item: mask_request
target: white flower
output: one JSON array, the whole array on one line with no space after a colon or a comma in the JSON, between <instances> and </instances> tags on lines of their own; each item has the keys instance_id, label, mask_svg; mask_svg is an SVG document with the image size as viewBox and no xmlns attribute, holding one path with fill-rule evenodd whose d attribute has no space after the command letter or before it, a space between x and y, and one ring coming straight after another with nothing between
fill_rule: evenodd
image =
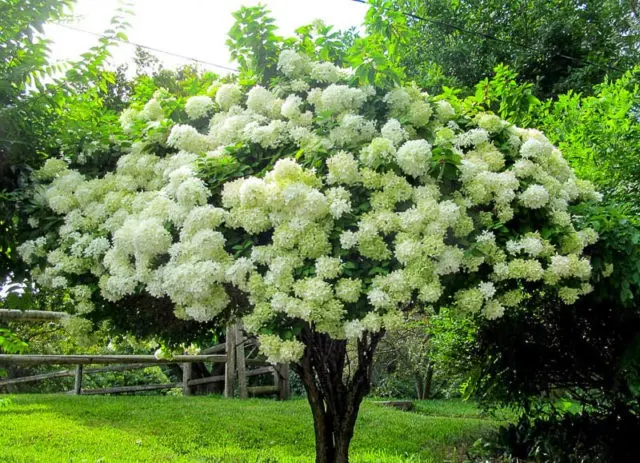
<instances>
[{"instance_id":1,"label":"white flower","mask_svg":"<svg viewBox=\"0 0 640 463\"><path fill-rule=\"evenodd\" d=\"M376 132L374 121L367 120L364 116L359 115L347 114L342 119L339 126L333 129L328 136L331 142L337 146L342 147L360 144L369 141L375 136Z\"/></svg>"},{"instance_id":2,"label":"white flower","mask_svg":"<svg viewBox=\"0 0 640 463\"><path fill-rule=\"evenodd\" d=\"M236 84L224 84L217 90L215 98L216 103L218 104L223 111L229 110L232 106L237 105L240 103L243 97L243 93L240 87Z\"/></svg>"},{"instance_id":3,"label":"white flower","mask_svg":"<svg viewBox=\"0 0 640 463\"><path fill-rule=\"evenodd\" d=\"M436 111L436 115L441 122L445 123L454 118L456 114L454 109L450 103L445 100L440 100L435 103Z\"/></svg>"},{"instance_id":4,"label":"white flower","mask_svg":"<svg viewBox=\"0 0 640 463\"><path fill-rule=\"evenodd\" d=\"M329 111L333 113L341 113L347 111L358 111L367 98L367 95L361 90L357 88L353 88L345 85L332 84L322 91L318 104L316 105L320 111Z\"/></svg>"},{"instance_id":5,"label":"white flower","mask_svg":"<svg viewBox=\"0 0 640 463\"><path fill-rule=\"evenodd\" d=\"M439 256L436 266L436 273L440 275L446 275L458 272L464 255L464 251L458 247L447 246Z\"/></svg>"},{"instance_id":6,"label":"white flower","mask_svg":"<svg viewBox=\"0 0 640 463\"><path fill-rule=\"evenodd\" d=\"M143 110L140 115L145 118L151 121L161 120L164 116L163 110L159 101L155 98L150 99L145 105Z\"/></svg>"},{"instance_id":7,"label":"white flower","mask_svg":"<svg viewBox=\"0 0 640 463\"><path fill-rule=\"evenodd\" d=\"M520 154L522 158L529 159L535 159L541 157L550 156L554 147L550 143L530 138L523 143L520 149Z\"/></svg>"},{"instance_id":8,"label":"white flower","mask_svg":"<svg viewBox=\"0 0 640 463\"><path fill-rule=\"evenodd\" d=\"M283 340L279 337L274 335L259 335L258 339L260 347L260 351L267 356L267 361L274 364L277 363L287 363L296 362L303 356L305 345L296 340Z\"/></svg>"},{"instance_id":9,"label":"white flower","mask_svg":"<svg viewBox=\"0 0 640 463\"><path fill-rule=\"evenodd\" d=\"M494 320L503 316L504 312L504 307L498 302L494 300L489 300L486 304L483 310L483 315L489 320Z\"/></svg>"},{"instance_id":10,"label":"white flower","mask_svg":"<svg viewBox=\"0 0 640 463\"><path fill-rule=\"evenodd\" d=\"M351 320L344 324L345 337L348 339L353 340L361 338L363 334L366 329L362 321L358 320Z\"/></svg>"},{"instance_id":11,"label":"white flower","mask_svg":"<svg viewBox=\"0 0 640 463\"><path fill-rule=\"evenodd\" d=\"M315 62L311 64L311 69L310 76L312 80L324 83L335 83L347 77L347 72L329 62Z\"/></svg>"},{"instance_id":12,"label":"white flower","mask_svg":"<svg viewBox=\"0 0 640 463\"><path fill-rule=\"evenodd\" d=\"M505 121L501 120L498 116L492 114L482 113L476 117L476 121L479 127L485 130L490 133L500 132L507 124Z\"/></svg>"},{"instance_id":13,"label":"white flower","mask_svg":"<svg viewBox=\"0 0 640 463\"><path fill-rule=\"evenodd\" d=\"M381 165L386 165L395 159L396 154L396 150L392 141L387 138L377 137L372 140L370 144L362 149L360 153L360 159L363 164L372 168L376 168Z\"/></svg>"},{"instance_id":14,"label":"white flower","mask_svg":"<svg viewBox=\"0 0 640 463\"><path fill-rule=\"evenodd\" d=\"M281 110L282 115L288 119L293 120L300 118L301 114L300 107L302 104L302 100L299 96L295 95L289 95L285 100L282 105Z\"/></svg>"},{"instance_id":15,"label":"white flower","mask_svg":"<svg viewBox=\"0 0 640 463\"><path fill-rule=\"evenodd\" d=\"M532 209L538 209L545 206L549 201L549 194L547 190L541 185L534 184L529 186L525 191L520 194L519 198L521 203L526 207Z\"/></svg>"},{"instance_id":16,"label":"white flower","mask_svg":"<svg viewBox=\"0 0 640 463\"><path fill-rule=\"evenodd\" d=\"M392 304L391 299L387 293L381 290L376 288L369 291L367 295L370 304L375 308L389 308Z\"/></svg>"},{"instance_id":17,"label":"white flower","mask_svg":"<svg viewBox=\"0 0 640 463\"><path fill-rule=\"evenodd\" d=\"M278 70L290 78L306 77L310 71L311 66L309 58L306 55L300 54L292 50L285 49L280 52L277 66Z\"/></svg>"},{"instance_id":18,"label":"white flower","mask_svg":"<svg viewBox=\"0 0 640 463\"><path fill-rule=\"evenodd\" d=\"M329 201L329 212L333 218L338 219L352 210L350 193L342 187L327 189L326 196Z\"/></svg>"},{"instance_id":19,"label":"white flower","mask_svg":"<svg viewBox=\"0 0 640 463\"><path fill-rule=\"evenodd\" d=\"M100 257L109 249L111 245L108 239L104 237L100 237L91 241L88 246L84 250L83 255L86 257Z\"/></svg>"},{"instance_id":20,"label":"white flower","mask_svg":"<svg viewBox=\"0 0 640 463\"><path fill-rule=\"evenodd\" d=\"M489 140L489 135L487 131L481 128L472 129L467 132L464 132L458 135L454 140L454 144L459 147L463 147L476 146L483 144Z\"/></svg>"},{"instance_id":21,"label":"white flower","mask_svg":"<svg viewBox=\"0 0 640 463\"><path fill-rule=\"evenodd\" d=\"M399 114L406 113L411 105L412 99L408 91L405 88L399 87L392 90L384 96L384 100L390 108L391 112L395 114Z\"/></svg>"},{"instance_id":22,"label":"white flower","mask_svg":"<svg viewBox=\"0 0 640 463\"><path fill-rule=\"evenodd\" d=\"M359 182L360 178L358 167L358 163L355 159L352 154L344 151L341 151L326 160L328 171L327 181L329 184L340 183L348 185L351 185Z\"/></svg>"},{"instance_id":23,"label":"white flower","mask_svg":"<svg viewBox=\"0 0 640 463\"><path fill-rule=\"evenodd\" d=\"M321 256L316 260L315 267L316 276L323 279L334 279L341 273L342 269L342 262L340 258L336 258L327 256Z\"/></svg>"},{"instance_id":24,"label":"white flower","mask_svg":"<svg viewBox=\"0 0 640 463\"><path fill-rule=\"evenodd\" d=\"M342 248L347 250L355 247L358 243L358 236L354 232L350 231L343 231L340 236L340 243Z\"/></svg>"},{"instance_id":25,"label":"white flower","mask_svg":"<svg viewBox=\"0 0 640 463\"><path fill-rule=\"evenodd\" d=\"M200 96L194 96L189 98L186 102L185 107L185 111L190 119L199 119L205 117L213 108L214 104L212 100L207 96L202 95Z\"/></svg>"},{"instance_id":26,"label":"white flower","mask_svg":"<svg viewBox=\"0 0 640 463\"><path fill-rule=\"evenodd\" d=\"M334 288L336 296L343 301L353 303L357 302L360 296L362 288L362 281L355 279L350 279L342 278L335 284Z\"/></svg>"},{"instance_id":27,"label":"white flower","mask_svg":"<svg viewBox=\"0 0 640 463\"><path fill-rule=\"evenodd\" d=\"M414 177L419 177L427 174L430 166L430 160L432 155L431 150L431 145L425 140L422 139L418 140L413 140L405 142L397 151L396 160L399 167L407 174Z\"/></svg>"},{"instance_id":28,"label":"white flower","mask_svg":"<svg viewBox=\"0 0 640 463\"><path fill-rule=\"evenodd\" d=\"M382 136L392 141L396 146L403 142L407 137L407 133L402 127L400 123L397 119L391 118L385 124L382 128L381 131Z\"/></svg>"},{"instance_id":29,"label":"white flower","mask_svg":"<svg viewBox=\"0 0 640 463\"><path fill-rule=\"evenodd\" d=\"M42 180L50 180L54 178L59 174L69 169L68 168L67 164L64 160L56 158L48 158L42 167L36 171L35 175Z\"/></svg>"},{"instance_id":30,"label":"white flower","mask_svg":"<svg viewBox=\"0 0 640 463\"><path fill-rule=\"evenodd\" d=\"M201 134L193 127L189 125L174 125L167 140L167 145L192 153L202 153L208 151L210 148L210 141L205 136Z\"/></svg>"},{"instance_id":31,"label":"white flower","mask_svg":"<svg viewBox=\"0 0 640 463\"><path fill-rule=\"evenodd\" d=\"M261 86L257 85L250 90L247 95L247 107L251 110L258 114L269 117L280 113L280 104L278 104L276 97L268 90Z\"/></svg>"},{"instance_id":32,"label":"white flower","mask_svg":"<svg viewBox=\"0 0 640 463\"><path fill-rule=\"evenodd\" d=\"M481 282L478 286L479 289L482 293L486 300L488 300L492 298L496 293L496 289L493 283L491 282Z\"/></svg>"}]
</instances>

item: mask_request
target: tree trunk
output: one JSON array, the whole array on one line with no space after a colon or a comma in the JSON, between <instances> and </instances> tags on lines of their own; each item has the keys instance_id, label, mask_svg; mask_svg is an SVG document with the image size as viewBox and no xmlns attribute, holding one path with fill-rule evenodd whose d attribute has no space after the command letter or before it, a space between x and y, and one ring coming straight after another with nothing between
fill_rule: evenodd
<instances>
[{"instance_id":1,"label":"tree trunk","mask_svg":"<svg viewBox=\"0 0 640 463\"><path fill-rule=\"evenodd\" d=\"M433 379L433 375L434 371L433 368L433 364L430 362L428 366L427 374L426 376L424 390L424 397L422 397L423 400L427 399L431 397L431 392Z\"/></svg>"},{"instance_id":2,"label":"tree trunk","mask_svg":"<svg viewBox=\"0 0 640 463\"><path fill-rule=\"evenodd\" d=\"M316 463L347 463L350 442L352 438L360 405L364 397L370 390L371 369L374 351L383 333L365 333L357 343L357 365L353 365L349 362L346 341L330 339L329 335L318 333L308 327L301 335L301 340L306 346L303 358L292 367L300 377L304 385L313 416L316 444Z\"/></svg>"}]
</instances>

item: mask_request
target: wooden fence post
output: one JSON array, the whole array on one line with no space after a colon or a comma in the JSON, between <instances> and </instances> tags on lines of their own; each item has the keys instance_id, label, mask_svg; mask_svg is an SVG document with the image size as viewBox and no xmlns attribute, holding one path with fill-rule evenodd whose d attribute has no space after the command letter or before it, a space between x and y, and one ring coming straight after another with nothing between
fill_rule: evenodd
<instances>
[{"instance_id":1,"label":"wooden fence post","mask_svg":"<svg viewBox=\"0 0 640 463\"><path fill-rule=\"evenodd\" d=\"M76 395L81 395L82 381L83 364L79 364L77 365L76 366L75 376L74 389L74 394Z\"/></svg>"},{"instance_id":2,"label":"wooden fence post","mask_svg":"<svg viewBox=\"0 0 640 463\"><path fill-rule=\"evenodd\" d=\"M183 391L183 395L188 396L192 395L192 390L189 384L190 379L191 381L192 375L192 363L182 363L183 379L182 383Z\"/></svg>"},{"instance_id":3,"label":"wooden fence post","mask_svg":"<svg viewBox=\"0 0 640 463\"><path fill-rule=\"evenodd\" d=\"M274 364L272 365L273 373L274 387L278 389L279 390L281 386L279 367L279 364Z\"/></svg>"},{"instance_id":4,"label":"wooden fence post","mask_svg":"<svg viewBox=\"0 0 640 463\"><path fill-rule=\"evenodd\" d=\"M288 400L290 396L289 370L289 364L279 364L278 372L280 373L279 392L279 400Z\"/></svg>"},{"instance_id":5,"label":"wooden fence post","mask_svg":"<svg viewBox=\"0 0 640 463\"><path fill-rule=\"evenodd\" d=\"M239 391L239 395L240 399L244 399L248 398L246 367L245 357L244 338L242 330L242 326L239 321L235 326L236 355L236 361L238 377Z\"/></svg>"},{"instance_id":6,"label":"wooden fence post","mask_svg":"<svg viewBox=\"0 0 640 463\"><path fill-rule=\"evenodd\" d=\"M235 360L236 349L235 348L235 336L236 332L235 325L228 325L226 331L226 352L225 375L225 381L224 396L228 398L233 397L234 391Z\"/></svg>"}]
</instances>

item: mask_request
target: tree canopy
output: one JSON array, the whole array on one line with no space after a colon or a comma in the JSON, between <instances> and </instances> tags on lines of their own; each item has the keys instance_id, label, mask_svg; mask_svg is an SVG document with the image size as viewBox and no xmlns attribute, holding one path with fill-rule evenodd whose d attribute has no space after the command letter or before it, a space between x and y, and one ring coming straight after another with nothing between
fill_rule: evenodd
<instances>
[{"instance_id":1,"label":"tree canopy","mask_svg":"<svg viewBox=\"0 0 640 463\"><path fill-rule=\"evenodd\" d=\"M246 328L259 336L262 351L273 361L293 362L305 385L314 412L320 461L344 461L360 401L369 389L371 357L383 332L403 322L403 311L418 305L436 311L442 304L495 320L537 291L551 291L570 305L590 290L591 266L582 251L598 239L592 228L576 229L567 209L571 203L601 199L590 183L577 179L560 153L539 131L518 128L488 113L468 118L444 99L430 97L411 85L389 88L358 85L347 70L287 49L278 53L277 76L270 87L220 82L182 104L162 89L142 107L123 111L120 122L133 141L112 172L97 178L88 178L59 159L49 159L35 175L47 186L39 201L63 220L57 233L24 243L19 250L42 286L68 288L79 314L91 312L102 300L115 301L144 291L154 297L169 297L178 317L207 322L227 310L243 316ZM358 353L355 369L343 379L351 342Z\"/></svg>"},{"instance_id":2,"label":"tree canopy","mask_svg":"<svg viewBox=\"0 0 640 463\"><path fill-rule=\"evenodd\" d=\"M378 21L392 22L401 32L398 37L404 43L397 51L408 75L423 85L433 84L438 72L443 73L451 86L471 88L478 82L487 77L498 64L507 64L518 73L520 81L534 84L534 93L541 98L556 96L570 90L587 94L608 75L612 78L619 77L639 62L640 25L637 8L633 1L609 0L562 1L542 0L520 2L497 0L467 0L453 1L443 0L424 2L409 0L380 0L372 2L372 9L378 9L380 17L370 16L370 28L383 27Z\"/></svg>"}]
</instances>

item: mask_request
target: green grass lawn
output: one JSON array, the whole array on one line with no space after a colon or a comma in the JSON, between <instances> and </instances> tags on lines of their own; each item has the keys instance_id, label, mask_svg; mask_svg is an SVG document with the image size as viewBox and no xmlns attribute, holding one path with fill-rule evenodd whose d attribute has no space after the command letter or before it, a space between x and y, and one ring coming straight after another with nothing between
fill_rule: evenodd
<instances>
[{"instance_id":1,"label":"green grass lawn","mask_svg":"<svg viewBox=\"0 0 640 463\"><path fill-rule=\"evenodd\" d=\"M311 414L305 399L283 402L255 399L243 401L211 397L131 396L124 397L41 395L18 395L12 397L10 405L0 408L0 462L174 462L309 462L313 460L314 441ZM498 422L481 417L473 404L456 401L419 402L416 412L404 412L379 406L371 401L363 403L351 448L352 462L434 462L457 461L455 457L478 438L497 426Z\"/></svg>"}]
</instances>

